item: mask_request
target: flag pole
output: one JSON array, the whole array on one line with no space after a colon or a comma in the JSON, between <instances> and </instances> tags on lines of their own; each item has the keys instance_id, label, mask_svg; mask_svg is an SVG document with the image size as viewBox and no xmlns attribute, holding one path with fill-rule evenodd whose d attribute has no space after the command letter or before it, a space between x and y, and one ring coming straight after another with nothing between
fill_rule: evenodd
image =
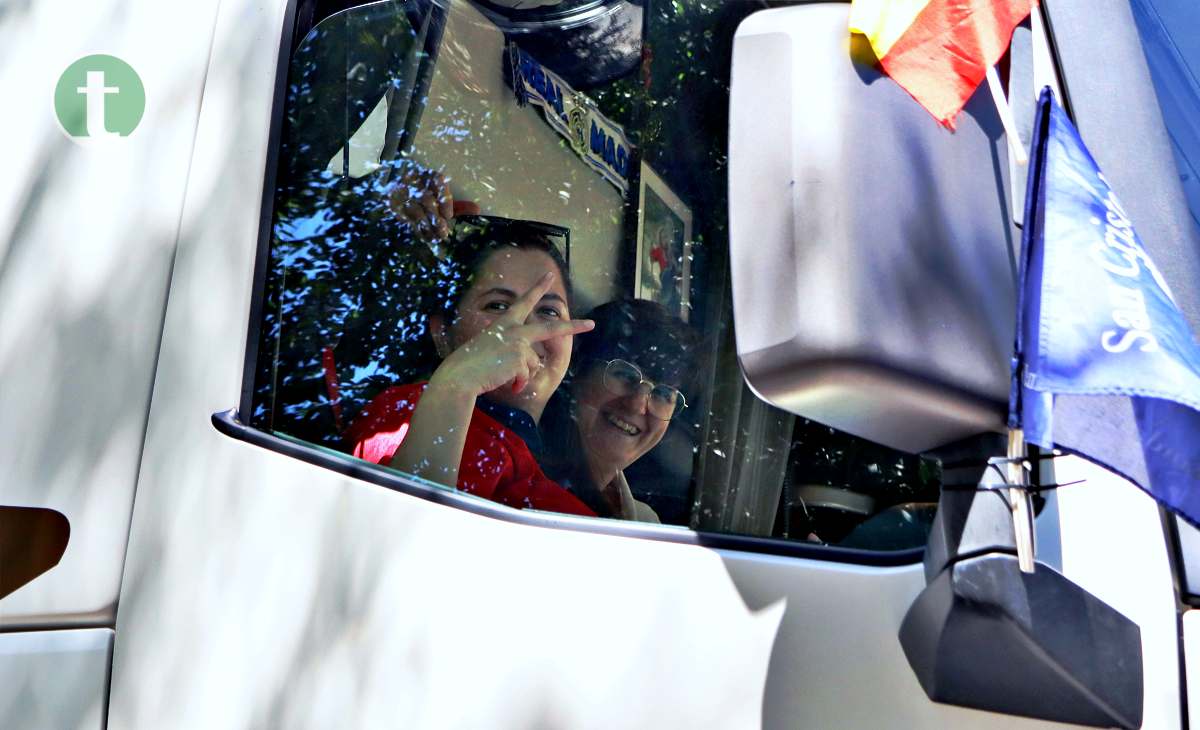
<instances>
[{"instance_id":1,"label":"flag pole","mask_svg":"<svg viewBox=\"0 0 1200 730\"><path fill-rule=\"evenodd\" d=\"M1012 518L1019 567L1022 572L1034 573L1035 553L1033 526L1033 511L1030 496L1027 490L1026 467L1026 446L1022 428L1009 428L1008 435L1006 470L1007 496Z\"/></svg>"},{"instance_id":2,"label":"flag pole","mask_svg":"<svg viewBox=\"0 0 1200 730\"><path fill-rule=\"evenodd\" d=\"M1025 353L1022 336L1025 283L1033 222L1027 213L1022 239L1017 320L1017 327L1014 340L1012 383L1010 393L1006 463L1007 500L1010 510L1019 569L1025 573L1033 573L1035 569L1034 515L1031 498L1028 491L1027 450L1022 420L1022 389L1020 381ZM996 67L987 66L986 75L988 86L1005 130L1013 160L1021 167L1027 167L1029 159L1017 129L1013 113L1000 82ZM1027 210L1035 186L1029 183L1026 189L1026 204ZM1038 14L1035 6L1033 14Z\"/></svg>"},{"instance_id":3,"label":"flag pole","mask_svg":"<svg viewBox=\"0 0 1200 730\"><path fill-rule=\"evenodd\" d=\"M986 78L989 89L1006 134L1010 148L1018 165L1023 166L1028 163L1028 156L1017 130L1016 122L995 68L994 66L988 66L986 73Z\"/></svg>"}]
</instances>

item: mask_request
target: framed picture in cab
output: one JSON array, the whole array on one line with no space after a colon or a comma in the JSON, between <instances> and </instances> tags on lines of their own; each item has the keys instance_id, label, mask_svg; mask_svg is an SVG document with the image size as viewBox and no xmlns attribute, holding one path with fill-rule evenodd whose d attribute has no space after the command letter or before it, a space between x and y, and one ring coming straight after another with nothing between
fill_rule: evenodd
<instances>
[{"instance_id":1,"label":"framed picture in cab","mask_svg":"<svg viewBox=\"0 0 1200 730\"><path fill-rule=\"evenodd\" d=\"M692 303L690 287L691 271L691 239L693 218L691 210L648 165L642 163L641 171L634 296L658 302L687 322Z\"/></svg>"}]
</instances>

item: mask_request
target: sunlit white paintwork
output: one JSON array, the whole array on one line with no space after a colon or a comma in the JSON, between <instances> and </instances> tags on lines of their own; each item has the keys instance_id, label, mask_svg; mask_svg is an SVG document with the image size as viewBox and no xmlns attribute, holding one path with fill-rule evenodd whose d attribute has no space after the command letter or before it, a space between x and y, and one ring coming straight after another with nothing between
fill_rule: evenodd
<instances>
[{"instance_id":1,"label":"sunlit white paintwork","mask_svg":"<svg viewBox=\"0 0 1200 730\"><path fill-rule=\"evenodd\" d=\"M1182 624L1185 672L1186 676L1195 677L1200 676L1200 610L1193 609L1185 611L1182 615ZM1200 682L1190 681L1187 686L1187 702L1189 707L1200 707Z\"/></svg>"},{"instance_id":2,"label":"sunlit white paintwork","mask_svg":"<svg viewBox=\"0 0 1200 730\"><path fill-rule=\"evenodd\" d=\"M103 730L108 676L114 632L106 628L0 633L0 727L26 730Z\"/></svg>"},{"instance_id":3,"label":"sunlit white paintwork","mask_svg":"<svg viewBox=\"0 0 1200 730\"><path fill-rule=\"evenodd\" d=\"M180 3L52 0L7 3L0 7L0 34L5 60L0 66L0 88L4 89L5 174L0 176L0 414L0 504L56 509L68 518L72 536L59 566L0 602L0 630L43 625L90 625L113 622L167 290L217 4L215 0ZM52 104L57 77L77 58L95 53L111 53L130 63L142 78L148 100L145 115L132 136L101 147L77 145L60 132Z\"/></svg>"}]
</instances>

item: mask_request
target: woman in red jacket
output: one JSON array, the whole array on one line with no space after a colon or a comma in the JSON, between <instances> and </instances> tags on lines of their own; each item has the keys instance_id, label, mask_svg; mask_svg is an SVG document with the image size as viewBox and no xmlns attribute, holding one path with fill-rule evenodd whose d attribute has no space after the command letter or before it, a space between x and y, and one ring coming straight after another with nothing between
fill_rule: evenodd
<instances>
[{"instance_id":1,"label":"woman in red jacket","mask_svg":"<svg viewBox=\"0 0 1200 730\"><path fill-rule=\"evenodd\" d=\"M389 388L374 399L349 431L354 455L511 506L585 515L595 514L572 494L545 476L538 464L540 448L537 425L548 400L562 381L571 357L573 335L592 329L592 321L570 319L569 286L565 264L553 242L534 227L517 224L487 226L455 243L446 264L446 277L427 323L441 362L427 382Z\"/></svg>"}]
</instances>

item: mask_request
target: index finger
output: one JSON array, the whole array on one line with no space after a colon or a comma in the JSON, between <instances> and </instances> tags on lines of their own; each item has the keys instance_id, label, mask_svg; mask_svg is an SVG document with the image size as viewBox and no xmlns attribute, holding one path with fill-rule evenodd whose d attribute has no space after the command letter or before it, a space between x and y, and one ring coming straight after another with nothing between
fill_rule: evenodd
<instances>
[{"instance_id":1,"label":"index finger","mask_svg":"<svg viewBox=\"0 0 1200 730\"><path fill-rule=\"evenodd\" d=\"M592 330L595 326L595 321L588 319L573 320L550 322L539 322L526 325L521 329L521 333L530 343L566 336L571 336Z\"/></svg>"},{"instance_id":2,"label":"index finger","mask_svg":"<svg viewBox=\"0 0 1200 730\"><path fill-rule=\"evenodd\" d=\"M551 287L554 280L554 273L547 270L532 287L520 295L512 302L502 318L506 321L519 324L524 323L536 305Z\"/></svg>"}]
</instances>

